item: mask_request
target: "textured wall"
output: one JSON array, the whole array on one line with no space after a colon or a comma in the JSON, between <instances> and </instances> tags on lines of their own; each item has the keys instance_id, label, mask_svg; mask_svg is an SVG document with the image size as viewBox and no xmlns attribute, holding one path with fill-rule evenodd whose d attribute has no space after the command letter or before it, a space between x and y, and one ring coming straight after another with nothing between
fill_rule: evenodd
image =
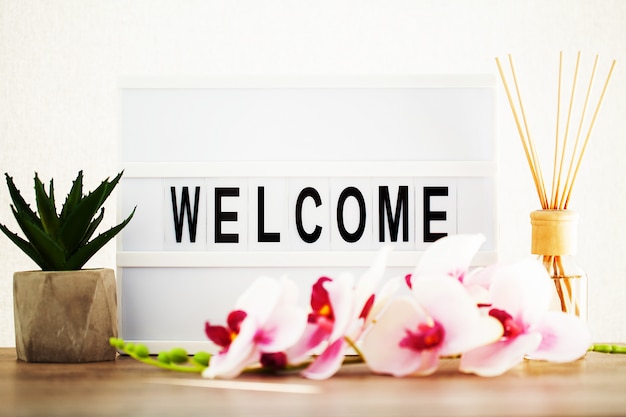
<instances>
[{"instance_id":1,"label":"textured wall","mask_svg":"<svg viewBox=\"0 0 626 417\"><path fill-rule=\"evenodd\" d=\"M619 61L594 131L570 206L581 213L579 259L590 275L589 319L597 341L626 342L626 257L624 251L626 236L626 185L622 179L624 171L626 108L626 42L626 2L616 1L361 1L327 0L305 1L92 1L60 1L0 0L0 170L14 176L19 187L31 195L33 171L45 178L54 177L59 195L63 196L79 169L85 169L87 186L93 187L103 178L116 173L118 96L116 80L125 75L160 75L341 74L496 73L494 57L512 53L525 94L525 103L536 142L544 142L547 168L553 142L558 51L564 50L570 76L576 51L583 51L582 74L588 74L595 53L600 54L599 81L603 79L613 58ZM500 170L499 198L500 248L503 261L527 256L530 242L529 212L539 206L505 96L500 90L498 123ZM0 346L14 346L11 286L13 271L34 268L33 264L5 238L0 236ZM115 266L113 243L90 262L89 266ZM0 221L13 226L5 185L0 186ZM108 204L107 223L114 223L115 200Z\"/></svg>"}]
</instances>

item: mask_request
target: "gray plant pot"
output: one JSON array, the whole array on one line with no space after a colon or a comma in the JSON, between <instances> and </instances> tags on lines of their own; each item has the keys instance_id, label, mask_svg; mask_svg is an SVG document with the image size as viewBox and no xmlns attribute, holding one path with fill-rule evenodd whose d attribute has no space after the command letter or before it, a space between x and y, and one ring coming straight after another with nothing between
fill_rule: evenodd
<instances>
[{"instance_id":1,"label":"gray plant pot","mask_svg":"<svg viewBox=\"0 0 626 417\"><path fill-rule=\"evenodd\" d=\"M14 273L13 289L14 297L14 312L17 356L20 361L35 362L75 363L84 362L109 361L116 358L116 349L109 345L109 337L117 337L117 300L115 275L113 269L89 269L74 271L27 271Z\"/></svg>"}]
</instances>

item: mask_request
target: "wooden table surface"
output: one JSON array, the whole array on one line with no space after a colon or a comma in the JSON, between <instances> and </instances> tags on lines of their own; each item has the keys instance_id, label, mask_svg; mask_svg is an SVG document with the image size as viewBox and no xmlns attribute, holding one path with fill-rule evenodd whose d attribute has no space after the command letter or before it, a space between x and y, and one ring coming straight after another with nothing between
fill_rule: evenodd
<instances>
[{"instance_id":1,"label":"wooden table surface","mask_svg":"<svg viewBox=\"0 0 626 417\"><path fill-rule=\"evenodd\" d=\"M626 355L590 352L585 358L573 363L561 364L527 361L500 377L484 378L458 373L458 360L446 359L435 376L398 378L371 375L363 365L348 365L328 381L309 381L296 375L282 376L245 375L233 381L209 381L195 374L187 375L151 367L124 356L113 362L78 364L34 364L17 361L14 349L0 347L0 416L117 416L266 416L270 417L291 416L449 416L622 416L626 416ZM202 386L223 383L235 386Z\"/></svg>"}]
</instances>

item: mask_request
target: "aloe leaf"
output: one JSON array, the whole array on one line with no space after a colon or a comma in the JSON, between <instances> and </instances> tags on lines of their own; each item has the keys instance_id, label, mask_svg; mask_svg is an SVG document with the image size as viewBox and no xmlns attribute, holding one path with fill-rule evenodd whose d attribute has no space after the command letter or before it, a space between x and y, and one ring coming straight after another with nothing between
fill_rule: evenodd
<instances>
[{"instance_id":1,"label":"aloe leaf","mask_svg":"<svg viewBox=\"0 0 626 417\"><path fill-rule=\"evenodd\" d=\"M118 173L118 174L114 179L109 182L109 186L108 193L105 198L107 198L109 195L117 185L119 182L124 172L124 170Z\"/></svg>"},{"instance_id":2,"label":"aloe leaf","mask_svg":"<svg viewBox=\"0 0 626 417\"><path fill-rule=\"evenodd\" d=\"M17 246L39 266L42 270L47 268L47 266L40 254L33 248L29 242L25 240L15 233L11 231L4 225L0 223L0 230Z\"/></svg>"},{"instance_id":3,"label":"aloe leaf","mask_svg":"<svg viewBox=\"0 0 626 417\"><path fill-rule=\"evenodd\" d=\"M122 230L132 218L136 210L136 206L130 215L120 224L99 235L85 245L80 247L67 261L64 269L73 270L81 269L88 260L99 250Z\"/></svg>"},{"instance_id":4,"label":"aloe leaf","mask_svg":"<svg viewBox=\"0 0 626 417\"><path fill-rule=\"evenodd\" d=\"M36 223L40 223L40 219L38 218L36 214L25 201L22 197L20 191L16 187L13 181L12 177L9 176L8 173L5 173L6 180L10 195L12 199L14 205L17 211L22 212L29 217L32 221Z\"/></svg>"},{"instance_id":5,"label":"aloe leaf","mask_svg":"<svg viewBox=\"0 0 626 417\"><path fill-rule=\"evenodd\" d=\"M97 189L93 191L81 201L81 205L86 200L92 197L92 193L94 199L100 198L100 205L98 206L98 210L104 202L110 195L119 182L122 176L124 171L121 171L114 179L109 182L107 177L101 184ZM95 215L97 209L93 211Z\"/></svg>"},{"instance_id":6,"label":"aloe leaf","mask_svg":"<svg viewBox=\"0 0 626 417\"><path fill-rule=\"evenodd\" d=\"M53 182L50 183L50 197L46 193L44 187L37 174L35 174L35 192L38 211L41 218L41 223L46 233L54 239L58 236L59 230L59 220L54 201L54 195Z\"/></svg>"},{"instance_id":7,"label":"aloe leaf","mask_svg":"<svg viewBox=\"0 0 626 417\"><path fill-rule=\"evenodd\" d=\"M28 217L13 209L15 217L24 233L31 244L41 255L45 264L48 266L44 269L63 270L63 266L65 262L65 256L63 248L54 241L39 225L32 222Z\"/></svg>"},{"instance_id":8,"label":"aloe leaf","mask_svg":"<svg viewBox=\"0 0 626 417\"><path fill-rule=\"evenodd\" d=\"M61 241L66 249L70 254L77 250L87 231L92 220L108 195L107 190L109 184L106 179L93 191L76 204L68 214L61 227L60 234Z\"/></svg>"},{"instance_id":9,"label":"aloe leaf","mask_svg":"<svg viewBox=\"0 0 626 417\"><path fill-rule=\"evenodd\" d=\"M49 196L51 203L55 210L54 209L56 215L56 205L54 191L54 184L53 179L50 180L49 189Z\"/></svg>"},{"instance_id":10,"label":"aloe leaf","mask_svg":"<svg viewBox=\"0 0 626 417\"><path fill-rule=\"evenodd\" d=\"M95 231L102 221L104 217L104 214L105 210L103 206L100 211L100 213L97 218L94 219L90 224L79 246L81 246L87 243L91 238L95 232Z\"/></svg>"},{"instance_id":11,"label":"aloe leaf","mask_svg":"<svg viewBox=\"0 0 626 417\"><path fill-rule=\"evenodd\" d=\"M63 222L67 216L73 209L78 202L82 199L83 179L83 174L81 169L78 174L72 185L72 187L69 193L66 198L61 211L60 218L61 222Z\"/></svg>"}]
</instances>

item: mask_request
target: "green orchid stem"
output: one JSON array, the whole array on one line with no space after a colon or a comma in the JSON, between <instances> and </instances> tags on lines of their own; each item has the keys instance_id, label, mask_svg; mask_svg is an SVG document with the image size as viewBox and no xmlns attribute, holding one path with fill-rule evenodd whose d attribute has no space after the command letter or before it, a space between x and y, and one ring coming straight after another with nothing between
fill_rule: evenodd
<instances>
[{"instance_id":1,"label":"green orchid stem","mask_svg":"<svg viewBox=\"0 0 626 417\"><path fill-rule=\"evenodd\" d=\"M140 354L137 353L138 346L131 347L130 343L128 344L121 339L116 338L112 338L110 343L120 351L128 355L132 358L145 364L167 370L188 373L202 373L207 367L190 358L183 362L165 362L154 359L147 353L149 351L144 346L139 350ZM284 369L276 370L264 368L260 365L249 367L244 370L245 373L271 373L294 372L301 371L305 369L314 361L315 357L310 358L312 359L298 365L287 365ZM343 365L358 364L364 363L364 357L362 352L350 338L346 337L344 339L348 345L352 347L357 354L344 357Z\"/></svg>"},{"instance_id":2,"label":"green orchid stem","mask_svg":"<svg viewBox=\"0 0 626 417\"><path fill-rule=\"evenodd\" d=\"M136 351L137 347L131 349L127 349L131 346L121 339L117 338L110 338L110 344L122 352L125 353L134 359L145 364L173 371L191 373L200 373L206 369L206 367L198 363L192 359L187 359L186 362L176 363L169 362L168 363L156 360L149 356L145 347L141 350L142 354L138 355Z\"/></svg>"},{"instance_id":3,"label":"green orchid stem","mask_svg":"<svg viewBox=\"0 0 626 417\"><path fill-rule=\"evenodd\" d=\"M316 357L312 357L311 359L300 364L296 365L287 365L285 368L276 370L264 368L260 365L249 367L244 370L245 373L272 374L281 373L285 373L298 372L303 370L313 363ZM359 356L346 356L343 361L343 365L359 364L364 363L363 357Z\"/></svg>"},{"instance_id":4,"label":"green orchid stem","mask_svg":"<svg viewBox=\"0 0 626 417\"><path fill-rule=\"evenodd\" d=\"M589 351L593 351L597 352L617 354L626 354L626 346L622 345L612 344L603 344L597 343L592 345L589 349Z\"/></svg>"},{"instance_id":5,"label":"green orchid stem","mask_svg":"<svg viewBox=\"0 0 626 417\"><path fill-rule=\"evenodd\" d=\"M139 357L131 353L126 352L130 356L135 359L143 363L165 369L179 372L194 373L200 373L207 368L192 361L188 361L187 363L192 365L173 364L169 362L169 364L161 362L150 357Z\"/></svg>"},{"instance_id":6,"label":"green orchid stem","mask_svg":"<svg viewBox=\"0 0 626 417\"><path fill-rule=\"evenodd\" d=\"M349 337L345 336L344 339L354 350L357 354L360 358L363 362L365 357L362 352L356 345Z\"/></svg>"}]
</instances>

